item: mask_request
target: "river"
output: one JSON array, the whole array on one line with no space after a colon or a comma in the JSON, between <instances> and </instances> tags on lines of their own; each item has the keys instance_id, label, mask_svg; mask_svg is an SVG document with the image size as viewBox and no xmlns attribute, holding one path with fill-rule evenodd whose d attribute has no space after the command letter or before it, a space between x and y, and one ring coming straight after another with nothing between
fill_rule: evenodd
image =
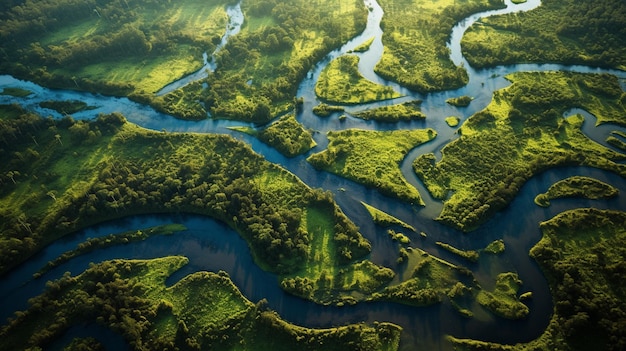
<instances>
[{"instance_id":1,"label":"river","mask_svg":"<svg viewBox=\"0 0 626 351\"><path fill-rule=\"evenodd\" d=\"M389 321L403 326L401 349L451 350L451 345L442 339L446 335L507 343L523 342L537 338L545 328L553 308L546 281L535 262L528 257L528 250L541 238L538 223L567 209L593 206L599 208L626 209L626 198L622 196L609 200L557 200L548 208L537 207L533 202L535 195L546 190L555 181L573 175L591 176L616 186L625 194L626 185L623 179L611 173L584 167L558 168L539 174L526 183L510 206L476 231L466 235L432 220L441 210L441 203L433 200L411 170L411 161L420 154L438 151L458 135L443 121L446 116L457 115L463 121L489 104L493 91L510 85L503 75L521 71L567 70L581 72L607 72L626 79L626 72L580 66L548 65L511 65L482 70L472 69L461 55L460 40L466 29L479 18L514 11L527 11L540 5L539 0L532 0L516 6L506 0L507 8L473 15L462 21L454 28L449 45L452 61L467 68L470 79L468 85L456 90L427 94L417 94L379 77L372 70L382 53L380 21L384 13L375 0L364 0L370 9L367 27L362 33L334 51L313 67L298 89L298 96L304 98L304 109L296 116L305 127L314 130L318 146L310 152L319 152L327 146L326 131L353 128L385 130L395 129L434 128L439 133L436 139L411 151L401 166L405 176L423 195L427 207L419 209L381 195L376 191L331 174L317 171L306 162L306 155L289 159L250 136L229 130L228 126L242 126L241 122L208 119L200 122L182 121L126 99L71 91L53 90L6 76L0 76L0 87L18 87L34 92L26 98L0 96L0 104L16 102L44 116L62 117L55 112L39 107L38 102L45 100L81 100L97 109L72 115L77 119L89 119L99 113L121 112L132 122L149 129L178 132L224 133L249 143L256 152L291 171L312 187L331 190L342 209L359 227L364 236L372 242L371 261L396 268L397 248L389 239L385 229L375 226L359 201L364 201L403 220L429 235L426 239L415 233L407 232L414 245L452 262L468 266L484 288L492 289L497 272L516 271L524 283L520 292L533 291L533 299L527 302L531 312L527 319L511 321L495 317L483 311L471 319L465 319L446 303L424 308L415 308L392 303L366 303L343 307L323 307L285 293L278 286L276 276L262 270L254 264L247 245L238 234L224 224L206 217L186 215L159 215L131 217L91 227L54 243L0 280L0 318L9 317L15 310L27 308L27 298L40 294L47 280L59 278L65 270L77 275L91 263L116 258L152 258L176 254L188 256L191 262L168 280L169 285L187 274L202 270L226 270L246 297L255 302L263 298L287 321L304 326L321 327L357 322ZM333 59L348 52L372 37L373 41L369 51L360 54L360 70L367 79L392 87L407 96L396 100L348 107L348 113L366 108L416 99L422 100L422 111L429 117L425 120L392 124L349 118L341 122L336 118L319 118L310 111L318 102L313 89L322 69ZM189 229L175 236L154 237L142 242L101 250L76 258L46 274L43 279L33 280L31 275L46 263L87 238L173 222L182 223ZM437 240L462 249L481 249L495 239L504 239L507 249L502 255L481 258L478 263L470 265L434 244ZM590 138L603 144L608 133L619 128L612 125L594 126L593 117L584 111L571 110L585 114L586 120L583 130ZM225 44L228 36L236 34L243 19L239 5L226 9L231 19L228 30L218 49ZM90 327L80 330L72 330L64 340L75 334L92 334L117 343L108 346L115 349L121 341L100 328ZM205 68L163 89L162 93L197 79L215 68L205 53ZM446 99L462 95L475 97L469 107L457 108L446 103Z\"/></svg>"}]
</instances>

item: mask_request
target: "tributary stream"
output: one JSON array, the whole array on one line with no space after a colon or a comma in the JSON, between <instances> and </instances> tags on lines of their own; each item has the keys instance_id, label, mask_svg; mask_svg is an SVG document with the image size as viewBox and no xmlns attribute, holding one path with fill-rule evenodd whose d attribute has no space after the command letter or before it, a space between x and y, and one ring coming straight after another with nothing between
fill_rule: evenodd
<instances>
[{"instance_id":1,"label":"tributary stream","mask_svg":"<svg viewBox=\"0 0 626 351\"><path fill-rule=\"evenodd\" d=\"M97 109L72 115L76 119L91 118L99 113L122 112L129 121L153 130L175 132L225 133L249 143L255 151L292 172L312 187L331 190L342 209L360 228L361 232L372 244L371 261L389 267L396 267L397 248L383 229L375 226L360 201L368 203L399 218L429 235L426 239L416 233L406 232L413 244L434 255L471 269L483 288L492 289L498 272L518 272L523 284L520 292L533 291L533 298L525 302L531 310L527 319L512 321L498 318L477 306L474 318L466 319L446 303L420 308L391 303L363 303L347 307L326 307L289 295L280 289L275 275L262 271L253 261L246 243L235 231L220 222L202 216L170 215L136 216L94 226L55 242L0 280L0 318L10 317L14 311L27 308L27 299L42 293L47 280L57 279L66 271L78 274L87 268L89 263L116 258L154 258L169 255L185 255L191 262L169 279L168 285L195 271L226 271L245 296L254 302L264 299L288 322L310 327L325 327L356 322L388 321L403 326L401 349L451 350L451 345L443 340L445 335L506 343L525 342L538 337L545 328L552 312L552 302L546 281L537 265L528 255L529 249L541 238L538 223L568 209L582 206L626 210L626 197L622 196L609 200L557 200L548 208L537 207L532 200L556 181L572 175L590 176L618 187L622 194L626 193L626 181L615 174L591 168L577 167L555 169L539 174L526 183L511 205L474 232L464 234L433 221L441 209L441 202L433 201L411 170L411 162L419 154L438 151L456 137L455 130L444 123L445 116L456 115L463 121L488 105L494 91L509 85L503 75L521 71L569 70L581 72L605 72L617 75L624 82L626 72L577 66L522 64L477 71L469 66L460 53L460 40L465 30L479 18L516 11L527 11L539 6L539 0L513 6L508 0L506 9L472 15L454 28L449 46L454 63L464 65L470 76L469 84L457 90L423 95L412 92L375 75L372 69L382 54L380 21L384 13L375 0L365 0L366 6L371 9L365 31L318 63L301 83L297 94L305 100L303 111L296 116L305 127L320 132L314 134L318 145L310 153L322 151L327 146L326 131L353 128L384 130L397 129L434 128L438 134L436 139L413 150L402 164L404 175L421 193L426 203L426 208L417 208L381 195L376 191L328 173L317 171L305 161L307 155L289 159L252 137L225 128L243 123L208 119L200 122L182 121L126 99L71 91L52 90L7 76L0 76L0 87L19 87L35 93L23 98L0 96L0 104L17 103L44 116L61 117L53 111L38 107L42 100L81 100ZM397 100L347 107L347 112L415 99L423 100L422 110L427 116L427 120L388 124L349 118L341 122L336 118L320 119L310 111L318 102L314 92L315 82L321 71L332 59L344 54L372 37L376 38L369 50L361 54L360 69L365 78L390 86L408 96ZM88 238L173 222L184 224L189 229L174 236L157 236L144 241L101 250L73 259L36 280L30 277L43 265ZM507 250L501 255L482 258L471 265L434 244L439 240L461 249L481 249L495 239L503 239ZM76 326L54 347L59 347L73 335L92 334L114 350L124 341L98 326ZM611 125L596 127L594 117L587 114L583 131L592 139L605 145L606 136L618 127ZM243 19L239 5L228 8L231 19L227 36L236 34ZM468 108L456 108L445 103L445 99L462 95L475 97ZM178 87L197 78L190 76L172 86ZM208 63L202 70L215 68Z\"/></svg>"}]
</instances>

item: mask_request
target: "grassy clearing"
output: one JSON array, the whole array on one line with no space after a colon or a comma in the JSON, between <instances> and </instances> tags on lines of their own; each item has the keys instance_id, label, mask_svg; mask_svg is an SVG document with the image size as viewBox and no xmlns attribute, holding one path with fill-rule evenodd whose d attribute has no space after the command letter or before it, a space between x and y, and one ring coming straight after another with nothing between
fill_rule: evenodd
<instances>
[{"instance_id":1,"label":"grassy clearing","mask_svg":"<svg viewBox=\"0 0 626 351\"><path fill-rule=\"evenodd\" d=\"M226 273L198 272L187 276L170 287L165 287L165 280L189 261L184 257L166 257L152 260L115 260L93 265L85 272L75 277L65 276L59 281L49 282L45 292L31 300L32 304L27 311L19 312L16 318L0 330L0 346L4 349L22 350L45 346L75 324L97 322L121 334L133 349L148 350L173 348L180 349L236 349L243 346L247 349L258 350L272 349L287 350L297 349L314 350L331 346L337 349L382 350L397 350L401 328L389 323L380 323L370 326L363 323L324 329L309 329L293 325L284 321L274 312L267 310L262 302L255 305L244 297L234 285Z\"/></svg>"},{"instance_id":2,"label":"grassy clearing","mask_svg":"<svg viewBox=\"0 0 626 351\"><path fill-rule=\"evenodd\" d=\"M475 24L467 31L462 39L463 54L473 67L482 67L525 62L533 62L537 63L554 62L609 67L624 70L626 66L626 4L620 0L605 0L589 2L582 5L574 0L546 0L536 9L526 12L486 18Z\"/></svg>"},{"instance_id":3,"label":"grassy clearing","mask_svg":"<svg viewBox=\"0 0 626 351\"><path fill-rule=\"evenodd\" d=\"M536 350L582 350L594 348L615 351L623 349L625 344L624 330L621 326L626 308L623 297L625 293L621 278L623 274L626 242L626 213L619 211L606 211L589 208L564 212L541 224L543 237L531 250L531 256L536 260L547 277L554 303L555 309L548 326L541 336L531 342L512 345L504 345L473 340L449 338L458 349L467 351L476 350L517 350L521 351Z\"/></svg>"},{"instance_id":4,"label":"grassy clearing","mask_svg":"<svg viewBox=\"0 0 626 351\"><path fill-rule=\"evenodd\" d=\"M377 189L385 194L399 198L417 205L424 205L417 190L405 180L400 170L399 166L403 159L410 150L423 143L430 141L436 136L436 132L430 128L425 130L372 131L362 130L349 130L337 132L329 132L328 137L330 141L328 148L324 151L310 156L307 160L317 168L325 170Z\"/></svg>"},{"instance_id":5,"label":"grassy clearing","mask_svg":"<svg viewBox=\"0 0 626 351\"><path fill-rule=\"evenodd\" d=\"M510 202L526 180L545 169L566 165L584 165L609 170L626 176L626 168L616 161L623 160L624 156L588 139L580 130L583 120L582 116L561 117L565 111L573 107L583 108L597 116L599 120L623 123L626 110L620 101L620 94L614 93L616 81L615 77L605 75L583 74L560 72L520 73L507 76L514 83L509 87L495 92L493 100L486 109L470 117L459 130L461 137L448 145L442 150L442 161L435 163L434 155L424 155L414 160L414 169L434 197L444 199L444 207L438 219L452 226L467 231L474 229ZM600 86L600 81L608 82Z\"/></svg>"},{"instance_id":6,"label":"grassy clearing","mask_svg":"<svg viewBox=\"0 0 626 351\"><path fill-rule=\"evenodd\" d=\"M316 84L315 89L316 95L320 98L329 102L344 104L359 104L402 97L402 95L396 92L390 87L379 85L368 80L363 77L358 70L359 57L354 55L341 56L330 62L323 70Z\"/></svg>"},{"instance_id":7,"label":"grassy clearing","mask_svg":"<svg viewBox=\"0 0 626 351\"><path fill-rule=\"evenodd\" d=\"M460 2L449 0L423 1L412 0L384 0L379 2L385 13L381 25L384 30L382 41L385 47L381 61L376 65L375 70L378 74L416 91L425 92L457 88L467 83L468 78L467 73L462 67L456 67L449 58L449 50L446 45L453 26L462 19L473 13L495 8L502 7L503 3L499 1L479 0L472 0Z\"/></svg>"},{"instance_id":8,"label":"grassy clearing","mask_svg":"<svg viewBox=\"0 0 626 351\"><path fill-rule=\"evenodd\" d=\"M592 178L579 176L574 176L557 182L551 186L546 193L538 194L535 198L535 203L540 206L545 207L550 206L550 200L554 199L563 198L578 197L590 199L612 198L619 194L619 190L611 185Z\"/></svg>"}]
</instances>

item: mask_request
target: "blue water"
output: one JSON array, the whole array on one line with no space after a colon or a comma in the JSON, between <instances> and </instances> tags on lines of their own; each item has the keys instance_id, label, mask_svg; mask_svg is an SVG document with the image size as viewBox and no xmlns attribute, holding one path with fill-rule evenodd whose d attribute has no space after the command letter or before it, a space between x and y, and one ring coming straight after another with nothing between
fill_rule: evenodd
<instances>
[{"instance_id":1,"label":"blue water","mask_svg":"<svg viewBox=\"0 0 626 351\"><path fill-rule=\"evenodd\" d=\"M450 350L450 345L442 340L444 335L508 343L522 342L534 339L545 329L552 310L551 299L546 281L535 262L528 257L528 250L541 238L538 223L568 209L583 207L626 209L626 199L622 196L609 200L555 200L548 209L533 204L534 197L556 181L572 175L591 176L618 187L623 195L626 190L624 179L612 173L585 167L554 168L528 180L512 204L474 232L464 234L432 220L441 212L441 203L432 199L410 168L413 159L423 153L434 152L437 156L442 147L457 137L455 128L448 127L443 118L455 114L463 121L489 104L493 91L510 85L502 76L520 71L567 70L581 72L608 72L625 80L626 72L581 66L547 65L514 65L474 71L461 56L459 44L462 34L471 23L482 17L519 10L527 11L539 5L539 0L532 0L519 6L507 2L508 9L476 14L458 24L451 36L451 57L456 64L465 66L470 76L469 85L456 90L429 94L418 94L376 76L373 67L382 53L380 21L383 11L374 0L364 0L371 9L365 31L332 53L316 65L300 85L297 96L305 98L304 109L297 117L305 127L320 132L315 134L318 146L308 153L319 152L327 146L326 131L352 128L379 130L433 128L439 133L436 139L413 150L401 165L404 175L423 195L427 207L417 208L384 196L376 191L331 174L317 171L306 162L306 155L289 159L254 138L225 128L245 123L209 119L199 122L182 121L126 99L71 91L52 90L6 76L0 76L0 87L18 87L30 90L34 94L22 99L0 95L0 104L16 102L44 116L62 117L55 112L39 107L38 102L45 100L82 100L97 109L72 115L77 119L90 119L99 113L121 112L132 122L149 129L178 132L224 133L249 143L256 152L291 171L311 187L331 190L345 214L358 225L362 233L372 244L371 261L386 266L396 268L397 246L387 238L386 229L376 227L360 202L364 201L403 220L428 234L427 238L405 231L414 245L453 263L468 266L485 289L493 287L495 274L515 270L524 282L521 292L533 291L533 299L526 302L532 313L522 321L510 321L495 317L478 307L476 318L465 320L447 303L425 308L416 308L390 303L361 303L356 306L326 307L286 294L279 288L277 277L260 269L253 261L247 243L228 226L210 218L194 215L159 215L131 217L97 225L55 242L0 280L0 319L27 307L27 299L43 292L45 281L59 278L66 270L78 275L91 263L117 258L154 258L169 255L184 255L190 259L189 264L173 275L167 283L172 284L186 275L201 270L226 271L246 297L255 302L263 298L288 322L311 327L325 327L356 322L390 321L404 327L400 349ZM370 80L392 87L407 96L393 101L346 107L348 114L372 107L416 99L423 100L422 111L429 117L425 120L392 124L349 118L342 122L335 118L319 118L310 111L319 102L314 93L314 85L324 65L372 37L376 38L369 51L360 54L360 71ZM168 223L182 223L189 229L172 236L157 236L141 242L100 250L71 260L36 280L30 277L45 263L88 238ZM481 249L495 239L504 239L507 249L502 255L482 257L477 264L470 264L435 245L435 241L443 241L461 249ZM606 145L605 139L612 130L624 130L613 125L595 126L595 118L585 111L575 109L566 114L582 113L586 120L582 131L596 142ZM89 325L72 328L59 342L59 348L74 335L94 335L105 341L110 349L118 349L120 341L101 328ZM468 108L459 108L445 104L446 98L469 95L475 98ZM233 35L242 19L231 19ZM242 10L232 6L228 11L234 18ZM180 86L195 78L189 77L175 85Z\"/></svg>"}]
</instances>

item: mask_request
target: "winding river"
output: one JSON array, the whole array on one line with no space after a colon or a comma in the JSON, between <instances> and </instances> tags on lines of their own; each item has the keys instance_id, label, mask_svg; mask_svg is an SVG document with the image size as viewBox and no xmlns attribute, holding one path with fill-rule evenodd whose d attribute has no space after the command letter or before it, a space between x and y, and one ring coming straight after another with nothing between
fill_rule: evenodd
<instances>
[{"instance_id":1,"label":"winding river","mask_svg":"<svg viewBox=\"0 0 626 351\"><path fill-rule=\"evenodd\" d=\"M414 233L407 233L415 245L449 261L469 266L484 289L493 288L496 273L516 271L523 281L522 292L533 291L533 299L527 302L531 312L527 319L511 322L478 311L473 319L465 319L446 303L424 308L414 308L392 303L364 303L347 307L324 307L284 293L278 286L276 276L262 270L254 264L247 245L236 232L222 223L203 216L171 215L135 216L91 227L54 243L0 280L0 318L6 318L16 310L27 308L27 298L40 294L47 280L59 278L66 270L78 275L90 263L116 258L152 258L176 254L188 256L191 262L168 280L169 285L191 272L225 270L248 299L255 301L266 298L270 306L289 322L312 327L324 327L355 322L389 321L403 326L401 349L450 350L450 344L443 341L445 335L508 343L529 341L539 336L546 326L553 308L547 284L536 263L528 257L528 250L541 238L538 223L568 209L582 207L626 209L626 197L622 196L609 200L557 200L548 208L540 208L533 203L534 196L558 180L573 175L591 176L616 186L626 194L626 181L615 174L591 168L579 167L559 168L539 174L526 183L510 206L476 231L466 235L431 220L441 211L441 203L433 200L411 170L411 161L420 154L438 151L458 135L443 120L448 115L460 116L462 121L487 106L494 91L509 85L503 75L520 71L570 70L581 72L605 72L617 75L624 82L626 72L580 66L546 65L511 65L482 70L472 69L461 55L460 40L466 29L479 18L516 11L528 11L540 5L539 0L514 5L508 0L506 9L475 14L460 22L452 31L450 46L452 61L467 68L470 78L469 84L459 89L424 95L415 93L377 76L372 69L382 54L380 21L384 13L375 0L364 0L370 9L366 30L355 38L331 53L314 67L300 85L297 95L304 98L304 109L296 118L306 127L321 132L314 135L318 146L310 152L319 152L327 146L326 131L352 128L385 130L399 128L435 128L439 134L435 140L413 150L401 165L404 175L423 195L427 207L420 209L381 195L377 192L326 172L318 172L307 163L304 156L289 159L252 137L226 129L242 122L215 120L192 122L178 120L126 99L71 91L52 90L7 76L0 76L0 87L19 87L35 93L23 98L0 96L0 104L16 102L44 116L61 117L54 112L37 106L40 101L52 99L84 101L97 109L72 115L78 119L88 119L99 113L121 112L132 122L149 129L182 132L223 133L244 141L270 161L282 165L311 186L331 190L342 209L360 228L364 236L372 242L371 261L394 268L398 250L383 229L375 226L359 201L364 201L392 214L428 234L426 239ZM318 102L314 92L314 85L322 69L333 59L344 54L372 37L374 41L369 51L360 54L360 70L365 77L380 84L388 85L407 96L396 100L348 107L347 112L414 99L423 99L422 111L428 116L427 120L387 124L351 118L341 122L336 118L320 119L310 111ZM97 251L78 257L46 274L43 279L34 280L30 278L43 264L88 238L173 222L182 223L189 229L175 236L157 236L144 241ZM481 249L495 239L504 239L507 249L503 254L493 257L481 257L480 261L470 265L434 244L438 240L462 249ZM586 120L583 130L590 138L602 144L610 132L620 128L610 125L595 127L593 117L584 111L572 110L585 114ZM71 330L68 335L87 333L109 341L108 348L119 349L120 340L103 328L91 327L84 330ZM228 33L218 48L224 45L228 36L236 34L243 20L239 5L227 9L230 19ZM197 73L167 87L161 93L177 88L215 68L205 55L206 66ZM446 98L469 95L475 98L468 108L456 108L445 103Z\"/></svg>"}]
</instances>

